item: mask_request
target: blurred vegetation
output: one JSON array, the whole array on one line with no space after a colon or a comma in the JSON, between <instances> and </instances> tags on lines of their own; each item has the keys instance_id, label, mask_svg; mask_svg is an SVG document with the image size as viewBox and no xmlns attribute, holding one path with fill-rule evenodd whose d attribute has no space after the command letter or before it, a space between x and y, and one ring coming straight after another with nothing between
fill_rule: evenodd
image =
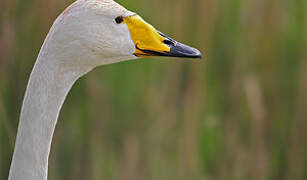
<instances>
[{"instance_id":1,"label":"blurred vegetation","mask_svg":"<svg viewBox=\"0 0 307 180\"><path fill-rule=\"evenodd\" d=\"M206 55L202 61L161 58L145 59L97 68L74 86L66 101L61 113L52 148L50 160L49 179L66 180L100 179L113 180L194 180L206 179L219 180L265 180L303 180L307 178L307 78L307 1L302 0L155 0L117 0L129 9L138 13L160 30L176 39L199 48ZM0 0L0 13L0 179L7 179L21 105L28 78L42 43L54 19L73 0Z\"/></svg>"}]
</instances>

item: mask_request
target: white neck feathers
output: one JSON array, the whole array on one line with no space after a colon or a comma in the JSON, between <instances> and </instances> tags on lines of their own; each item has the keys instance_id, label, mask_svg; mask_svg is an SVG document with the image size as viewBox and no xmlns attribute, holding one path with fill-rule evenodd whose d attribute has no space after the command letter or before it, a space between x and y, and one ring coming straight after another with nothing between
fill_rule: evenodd
<instances>
[{"instance_id":1,"label":"white neck feathers","mask_svg":"<svg viewBox=\"0 0 307 180\"><path fill-rule=\"evenodd\" d=\"M87 73L91 69L87 68L77 70L67 69L58 62L62 62L58 59L53 59L57 57L47 55L50 53L44 52L45 48L43 48L32 72L30 78L24 99L20 119L13 158L10 171L9 180L47 180L48 166L48 159L53 135L60 110L69 91L76 80L83 75Z\"/></svg>"},{"instance_id":2,"label":"white neck feathers","mask_svg":"<svg viewBox=\"0 0 307 180\"><path fill-rule=\"evenodd\" d=\"M60 110L69 91L76 80L87 73L94 68L101 65L115 63L125 60L137 58L133 54L135 51L134 44L130 36L127 25L119 25L114 22L113 16L124 15L128 15L132 13L110 0L78 0L65 10L57 19L53 25L47 37L39 55L30 77L23 103L13 157L9 176L9 180L47 180L48 166L48 161L53 134L55 129Z\"/></svg>"}]
</instances>

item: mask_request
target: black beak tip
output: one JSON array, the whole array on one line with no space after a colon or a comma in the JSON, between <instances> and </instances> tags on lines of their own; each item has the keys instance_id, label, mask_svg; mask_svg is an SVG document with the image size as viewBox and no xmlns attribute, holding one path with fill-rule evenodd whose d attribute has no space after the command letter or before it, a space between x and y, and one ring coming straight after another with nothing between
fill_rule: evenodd
<instances>
[{"instance_id":1,"label":"black beak tip","mask_svg":"<svg viewBox=\"0 0 307 180\"><path fill-rule=\"evenodd\" d=\"M173 57L185 58L202 59L203 56L202 56L201 52L197 49L186 45L178 42L168 37L159 31L158 32L159 34L165 38L164 43L168 45L170 48L170 52L159 53L161 54L159 55ZM156 53L155 51L154 53Z\"/></svg>"},{"instance_id":2,"label":"black beak tip","mask_svg":"<svg viewBox=\"0 0 307 180\"><path fill-rule=\"evenodd\" d=\"M194 48L177 42L177 44L176 45L171 47L170 55L175 57L190 58L197 59L201 59L202 57L202 55L200 51Z\"/></svg>"},{"instance_id":3,"label":"black beak tip","mask_svg":"<svg viewBox=\"0 0 307 180\"><path fill-rule=\"evenodd\" d=\"M202 54L198 49L192 48L193 50L193 54L190 55L191 58L200 59L204 58L203 57Z\"/></svg>"}]
</instances>

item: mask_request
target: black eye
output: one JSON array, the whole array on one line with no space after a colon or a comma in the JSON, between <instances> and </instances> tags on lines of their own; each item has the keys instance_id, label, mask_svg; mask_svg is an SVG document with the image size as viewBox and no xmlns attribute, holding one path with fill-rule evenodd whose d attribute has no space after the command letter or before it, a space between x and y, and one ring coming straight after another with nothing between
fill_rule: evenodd
<instances>
[{"instance_id":1,"label":"black eye","mask_svg":"<svg viewBox=\"0 0 307 180\"><path fill-rule=\"evenodd\" d=\"M124 20L122 16L119 16L115 18L116 23L119 24L123 22Z\"/></svg>"}]
</instances>

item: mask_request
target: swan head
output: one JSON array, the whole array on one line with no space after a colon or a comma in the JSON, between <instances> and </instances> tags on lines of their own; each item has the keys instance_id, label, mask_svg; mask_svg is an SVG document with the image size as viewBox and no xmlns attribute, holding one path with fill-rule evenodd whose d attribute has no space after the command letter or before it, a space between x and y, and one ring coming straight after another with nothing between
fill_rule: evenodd
<instances>
[{"instance_id":1,"label":"swan head","mask_svg":"<svg viewBox=\"0 0 307 180\"><path fill-rule=\"evenodd\" d=\"M57 55L63 57L65 64L84 65L95 67L100 65L109 64L142 57L159 56L194 58L201 58L201 53L196 49L180 43L168 37L143 20L139 15L126 9L112 0L78 0L70 6L58 17L49 33L47 39L49 43L45 48L53 49Z\"/></svg>"}]
</instances>

